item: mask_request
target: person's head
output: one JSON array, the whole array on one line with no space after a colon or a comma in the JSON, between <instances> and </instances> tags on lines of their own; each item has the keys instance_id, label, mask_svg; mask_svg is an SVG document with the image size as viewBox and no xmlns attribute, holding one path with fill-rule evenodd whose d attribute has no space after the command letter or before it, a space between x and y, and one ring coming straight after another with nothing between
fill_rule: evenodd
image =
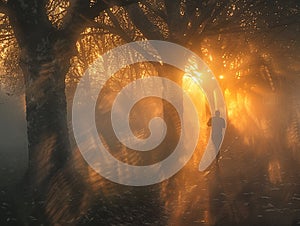
<instances>
[{"instance_id":1,"label":"person's head","mask_svg":"<svg viewBox=\"0 0 300 226\"><path fill-rule=\"evenodd\" d=\"M220 117L220 111L218 110L215 111L215 116Z\"/></svg>"}]
</instances>

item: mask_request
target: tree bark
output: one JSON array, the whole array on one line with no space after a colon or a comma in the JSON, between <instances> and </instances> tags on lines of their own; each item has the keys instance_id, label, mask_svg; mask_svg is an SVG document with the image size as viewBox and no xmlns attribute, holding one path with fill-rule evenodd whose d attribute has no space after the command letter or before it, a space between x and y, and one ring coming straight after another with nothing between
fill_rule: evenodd
<instances>
[{"instance_id":1,"label":"tree bark","mask_svg":"<svg viewBox=\"0 0 300 226\"><path fill-rule=\"evenodd\" d=\"M65 166L71 153L71 149L68 135L67 106L65 91L65 78L70 66L70 59L75 53L76 34L54 28L48 19L46 14L45 1L35 0L28 1L14 0L8 0L7 5L10 9L8 14L10 21L12 27L20 49L20 54L19 63L22 70L25 84L26 112L29 159L29 164L26 175L17 190L16 197L18 207L20 221L25 225L52 225L56 223L53 218L59 215L56 210L64 206L56 207L55 212L49 212L49 205L53 205L53 197L49 197L49 194L54 194L60 197L59 193L62 182L57 180L63 180L66 178L71 182L74 175L69 173ZM55 220L60 220L61 216L55 218Z\"/></svg>"},{"instance_id":2,"label":"tree bark","mask_svg":"<svg viewBox=\"0 0 300 226\"><path fill-rule=\"evenodd\" d=\"M69 50L61 47L66 47L62 40L58 39L54 41L50 40L48 36L32 41L36 43L35 49L25 45L21 50L20 65L23 73L25 84L26 112L28 141L29 159L29 164L27 173L24 179L22 187L25 188L24 201L33 205L25 207L30 211L26 215L34 216L36 219L40 218L40 223L46 224L45 204L46 196L51 187L51 179L61 171L62 171L70 156L71 150L68 132L67 109L67 104L65 92L65 77L69 68L71 55Z\"/></svg>"},{"instance_id":3,"label":"tree bark","mask_svg":"<svg viewBox=\"0 0 300 226\"><path fill-rule=\"evenodd\" d=\"M30 174L34 175L42 172L46 175L45 179L53 174L56 168L61 168L66 161L70 150L70 146L68 138L67 113L67 106L65 92L65 76L68 66L58 64L55 59L46 59L46 61L41 61L38 56L34 59L28 55L27 58L28 62L24 63L24 60L21 64L25 79L26 95L26 114L28 134L29 150L30 160L29 164ZM45 52L45 56L50 55L52 53ZM46 162L42 161L51 156Z\"/></svg>"}]
</instances>

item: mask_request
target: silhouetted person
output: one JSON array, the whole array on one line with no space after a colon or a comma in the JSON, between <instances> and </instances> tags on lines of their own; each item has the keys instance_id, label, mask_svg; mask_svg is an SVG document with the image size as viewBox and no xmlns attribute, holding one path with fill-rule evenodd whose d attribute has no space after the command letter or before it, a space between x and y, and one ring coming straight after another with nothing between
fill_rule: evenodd
<instances>
[{"instance_id":1,"label":"silhouetted person","mask_svg":"<svg viewBox=\"0 0 300 226\"><path fill-rule=\"evenodd\" d=\"M212 127L212 130L211 137L217 152L219 150L222 139L222 132L225 127L225 120L221 117L220 116L220 111L216 110L215 112L215 116L210 118L208 122L207 121L207 125ZM219 157L219 153L217 156L217 161Z\"/></svg>"}]
</instances>

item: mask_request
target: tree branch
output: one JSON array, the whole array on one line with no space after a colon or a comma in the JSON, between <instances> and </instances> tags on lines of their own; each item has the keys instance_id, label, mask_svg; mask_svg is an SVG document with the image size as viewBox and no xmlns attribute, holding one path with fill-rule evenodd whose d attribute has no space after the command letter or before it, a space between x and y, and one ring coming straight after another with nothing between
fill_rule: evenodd
<instances>
[{"instance_id":1,"label":"tree branch","mask_svg":"<svg viewBox=\"0 0 300 226\"><path fill-rule=\"evenodd\" d=\"M164 39L163 35L160 30L154 23L149 20L142 10L139 5L130 5L132 6L126 8L129 16L134 25L138 28L147 39L156 39L160 40Z\"/></svg>"},{"instance_id":2,"label":"tree branch","mask_svg":"<svg viewBox=\"0 0 300 226\"><path fill-rule=\"evenodd\" d=\"M114 0L110 1L106 0L98 0L95 4L91 5L90 1L82 0L74 0L70 6L67 10L67 14L64 18L62 29L64 34L68 36L71 40L76 41L78 37L84 30L87 27L90 20L94 20L101 12L114 6L124 6L139 2L136 0Z\"/></svg>"}]
</instances>

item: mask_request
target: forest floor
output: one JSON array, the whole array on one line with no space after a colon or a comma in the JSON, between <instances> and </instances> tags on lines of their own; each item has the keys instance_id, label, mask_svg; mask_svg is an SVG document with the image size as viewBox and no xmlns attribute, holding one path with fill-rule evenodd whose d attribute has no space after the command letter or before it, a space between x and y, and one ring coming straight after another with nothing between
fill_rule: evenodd
<instances>
[{"instance_id":1,"label":"forest floor","mask_svg":"<svg viewBox=\"0 0 300 226\"><path fill-rule=\"evenodd\" d=\"M83 214L79 221L73 222L69 225L179 225L220 225L224 226L241 225L255 226L259 225L282 226L295 226L300 225L300 165L282 151L275 152L253 153L253 147L245 146L241 138L237 137L229 144L224 144L218 166L215 162L206 172L199 172L196 168L192 170L183 170L169 180L167 185L152 186L144 188L132 189L121 195L115 195L112 199L96 202ZM23 224L18 218L17 214L19 206L14 201L15 187L22 177L24 169L17 159L8 163L12 156L1 156L2 166L0 170L1 181L0 194L0 226L13 225L22 226ZM35 216L30 216L33 223L29 226L34 225Z\"/></svg>"}]
</instances>

